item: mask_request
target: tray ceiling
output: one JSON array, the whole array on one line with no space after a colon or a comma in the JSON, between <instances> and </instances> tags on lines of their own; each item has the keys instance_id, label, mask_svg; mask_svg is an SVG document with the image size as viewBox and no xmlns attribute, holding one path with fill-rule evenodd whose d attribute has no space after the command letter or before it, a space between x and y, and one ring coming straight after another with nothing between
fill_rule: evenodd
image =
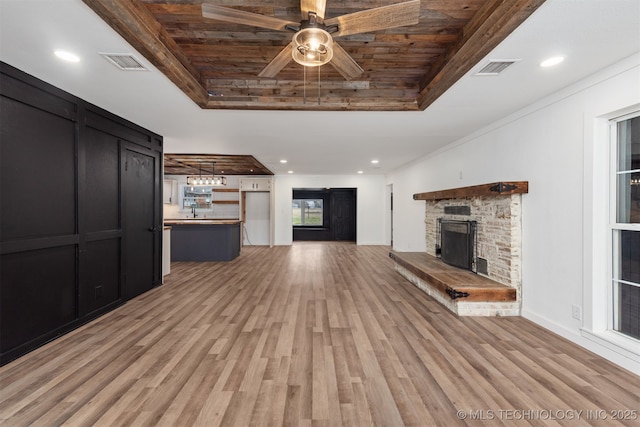
<instances>
[{"instance_id":1,"label":"tray ceiling","mask_svg":"<svg viewBox=\"0 0 640 427\"><path fill-rule=\"evenodd\" d=\"M199 106L206 109L327 110L424 110L484 57L545 1L542 0L421 0L419 24L360 34L336 37L336 41L365 70L361 76L347 80L329 64L320 67L319 89L317 69L308 69L305 82L303 67L292 60L273 78L259 78L260 72L290 43L293 33L207 19L202 16L202 1L114 0L82 0ZM212 4L295 22L301 20L300 3L296 0L262 2L254 0L211 0ZM356 1L327 0L325 20L403 1L361 0Z\"/></svg>"},{"instance_id":2,"label":"tray ceiling","mask_svg":"<svg viewBox=\"0 0 640 427\"><path fill-rule=\"evenodd\" d=\"M211 175L213 169L216 175L274 175L271 171L251 155L230 155L208 154L164 154L164 173L168 175Z\"/></svg>"}]
</instances>

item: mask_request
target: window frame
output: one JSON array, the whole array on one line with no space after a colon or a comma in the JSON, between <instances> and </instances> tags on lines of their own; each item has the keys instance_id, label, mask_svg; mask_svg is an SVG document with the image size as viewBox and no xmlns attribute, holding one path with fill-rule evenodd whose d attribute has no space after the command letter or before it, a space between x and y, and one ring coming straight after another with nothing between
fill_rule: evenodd
<instances>
[{"instance_id":1,"label":"window frame","mask_svg":"<svg viewBox=\"0 0 640 427\"><path fill-rule=\"evenodd\" d=\"M311 227L322 228L326 226L325 224L324 205L325 205L323 197L307 197L303 198L301 197L299 198L292 198L292 210L293 208L293 204L296 200L302 203L306 203L309 201L320 201L320 210L321 208L320 215L321 220L320 224L314 224L312 223L308 224L304 223L304 208L300 204L301 220L300 224L293 223L293 218L292 221L294 227L303 227L307 228Z\"/></svg>"},{"instance_id":2,"label":"window frame","mask_svg":"<svg viewBox=\"0 0 640 427\"><path fill-rule=\"evenodd\" d=\"M609 119L609 194L608 201L609 205L608 236L607 246L608 250L608 277L606 311L607 325L607 330L625 339L640 343L640 339L619 331L620 316L619 314L620 306L618 285L622 284L634 286L640 286L639 284L619 279L620 251L620 236L622 231L640 232L640 223L623 223L618 220L618 189L619 177L624 174L640 173L640 169L619 170L620 161L619 156L618 124L630 119L640 117L640 110L636 110L626 114Z\"/></svg>"},{"instance_id":3,"label":"window frame","mask_svg":"<svg viewBox=\"0 0 640 427\"><path fill-rule=\"evenodd\" d=\"M312 230L327 232L330 230L331 220L330 214L331 210L330 193L330 189L299 188L292 188L292 200L303 199L308 200L321 199L323 202L323 214L322 225L292 225L293 229L314 231Z\"/></svg>"}]
</instances>

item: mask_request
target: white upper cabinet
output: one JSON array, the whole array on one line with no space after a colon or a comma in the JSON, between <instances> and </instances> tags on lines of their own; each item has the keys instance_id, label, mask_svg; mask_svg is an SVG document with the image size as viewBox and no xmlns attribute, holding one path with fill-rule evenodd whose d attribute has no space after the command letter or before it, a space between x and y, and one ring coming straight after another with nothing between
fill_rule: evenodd
<instances>
[{"instance_id":1,"label":"white upper cabinet","mask_svg":"<svg viewBox=\"0 0 640 427\"><path fill-rule=\"evenodd\" d=\"M242 178L240 181L240 191L255 191L270 192L272 185L272 180L269 178Z\"/></svg>"}]
</instances>

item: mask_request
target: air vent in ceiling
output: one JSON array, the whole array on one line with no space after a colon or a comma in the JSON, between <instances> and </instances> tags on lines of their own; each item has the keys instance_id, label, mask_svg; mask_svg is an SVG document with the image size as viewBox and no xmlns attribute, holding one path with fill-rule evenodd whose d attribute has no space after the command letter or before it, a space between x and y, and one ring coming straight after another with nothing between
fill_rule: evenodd
<instances>
[{"instance_id":1,"label":"air vent in ceiling","mask_svg":"<svg viewBox=\"0 0 640 427\"><path fill-rule=\"evenodd\" d=\"M490 60L489 63L484 66L478 71L474 75L497 75L516 62L520 59L509 59L507 60Z\"/></svg>"},{"instance_id":2,"label":"air vent in ceiling","mask_svg":"<svg viewBox=\"0 0 640 427\"><path fill-rule=\"evenodd\" d=\"M120 69L126 71L144 71L148 70L140 61L130 54L121 54L103 53L99 53L101 55L114 65Z\"/></svg>"}]
</instances>

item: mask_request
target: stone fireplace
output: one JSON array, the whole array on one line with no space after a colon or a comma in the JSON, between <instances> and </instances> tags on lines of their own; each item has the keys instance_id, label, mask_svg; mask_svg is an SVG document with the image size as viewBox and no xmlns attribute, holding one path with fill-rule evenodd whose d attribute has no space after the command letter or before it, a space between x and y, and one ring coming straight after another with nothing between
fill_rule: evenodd
<instances>
[{"instance_id":1,"label":"stone fireplace","mask_svg":"<svg viewBox=\"0 0 640 427\"><path fill-rule=\"evenodd\" d=\"M396 260L396 270L421 289L459 315L486 316L509 316L520 315L521 301L521 229L522 211L521 196L528 191L528 182L500 182L496 183L416 194L414 200L425 200L425 225L426 253L391 253L390 257Z\"/></svg>"},{"instance_id":2,"label":"stone fireplace","mask_svg":"<svg viewBox=\"0 0 640 427\"><path fill-rule=\"evenodd\" d=\"M440 256L439 251L438 221L474 221L476 225L476 253L471 270L498 282L517 289L518 296L521 291L521 194L512 195L478 196L466 198L458 198L435 201L426 201L425 217L427 253L436 256ZM468 207L468 214L448 214L446 208L451 206L462 207Z\"/></svg>"}]
</instances>

